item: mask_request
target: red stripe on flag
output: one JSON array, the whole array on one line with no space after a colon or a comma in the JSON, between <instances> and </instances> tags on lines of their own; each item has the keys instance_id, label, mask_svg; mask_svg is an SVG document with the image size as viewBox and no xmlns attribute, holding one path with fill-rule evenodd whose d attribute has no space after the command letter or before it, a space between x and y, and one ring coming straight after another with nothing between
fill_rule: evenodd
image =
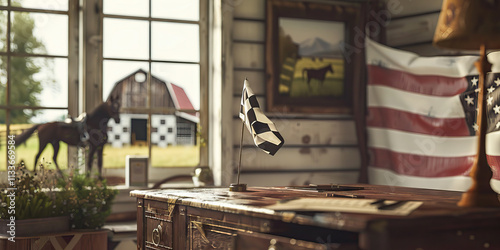
<instances>
[{"instance_id":1,"label":"red stripe on flag","mask_svg":"<svg viewBox=\"0 0 500 250\"><path fill-rule=\"evenodd\" d=\"M409 132L439 136L447 136L451 137L462 136L469 136L470 134L465 118L435 118L393 109L389 108L375 107L368 107L367 126L370 127L385 128Z\"/></svg>"},{"instance_id":2,"label":"red stripe on flag","mask_svg":"<svg viewBox=\"0 0 500 250\"><path fill-rule=\"evenodd\" d=\"M417 75L406 72L381 67L373 65L368 65L368 85L377 85L391 87L410 92L436 96L453 96L462 93L467 89L468 85L467 79L464 77L452 77L432 75Z\"/></svg>"},{"instance_id":3,"label":"red stripe on flag","mask_svg":"<svg viewBox=\"0 0 500 250\"><path fill-rule=\"evenodd\" d=\"M495 179L500 180L500 156L493 156L487 155L488 164L489 164L492 169L493 175L493 179Z\"/></svg>"},{"instance_id":4,"label":"red stripe on flag","mask_svg":"<svg viewBox=\"0 0 500 250\"><path fill-rule=\"evenodd\" d=\"M385 149L375 148L369 148L370 158L370 166L390 170L402 175L422 177L445 177L463 175L468 175L470 169L473 163L475 156L449 157L436 157L420 155L400 153Z\"/></svg>"}]
</instances>

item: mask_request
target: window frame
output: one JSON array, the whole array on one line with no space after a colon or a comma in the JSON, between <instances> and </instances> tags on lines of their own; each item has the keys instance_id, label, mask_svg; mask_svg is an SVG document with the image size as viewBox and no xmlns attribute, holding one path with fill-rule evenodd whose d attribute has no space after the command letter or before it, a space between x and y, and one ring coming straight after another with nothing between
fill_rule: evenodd
<instances>
[{"instance_id":1,"label":"window frame","mask_svg":"<svg viewBox=\"0 0 500 250\"><path fill-rule=\"evenodd\" d=\"M208 114L209 110L208 99L209 63L208 56L208 33L209 28L208 17L209 10L208 1L203 0L199 0L199 17L198 21L181 20L151 17L151 7L148 17L109 14L105 14L103 8L103 0L87 0L83 2L84 18L83 24L84 48L84 68L83 72L84 90L84 109L88 111L92 109L102 102L103 90L103 65L105 60L118 60L134 62L143 62L148 63L149 67L146 79L146 84L151 84L151 65L156 62L177 63L184 63L188 64L190 62L176 61L153 60L151 53L151 27L149 33L149 58L145 60L137 59L105 58L103 52L104 18L113 18L129 20L140 20L149 22L149 28L153 22L160 21L175 23L184 23L197 24L199 28L199 37L200 55L199 62L190 64L197 64L200 68L200 107L198 111L200 115L200 122L198 126L200 137L200 157L199 166L208 166L208 148L205 142L208 141ZM151 142L151 129L148 129L148 167L152 167L151 160L151 148L153 145ZM152 128L151 123L151 108L149 108L148 115L148 128ZM153 1L149 0L149 7ZM97 8L98 13L94 12ZM193 167L189 167L190 171Z\"/></svg>"},{"instance_id":2,"label":"window frame","mask_svg":"<svg viewBox=\"0 0 500 250\"><path fill-rule=\"evenodd\" d=\"M10 113L14 110L67 110L69 116L76 117L79 113L79 35L80 15L79 0L67 0L68 4L68 11L58 10L31 8L12 6L12 2L9 0L6 6L0 6L0 11L7 11L6 43L6 52L1 51L0 56L5 56L7 59L7 67L6 100L5 104L0 105L0 109L5 110L6 118L5 127L6 125L6 135L11 135L11 124ZM15 56L24 57L63 58L68 60L68 98L66 107L29 106L25 105L13 105L10 103L12 83L11 80L11 62L10 58ZM68 50L66 56L45 54L29 53L20 53L11 51L11 41L10 37L12 24L11 20L12 12L24 12L42 14L50 14L67 15L68 19ZM69 146L67 154L68 166L77 164L76 157L71 157L76 154L76 148ZM9 158L8 150L6 150L6 159ZM6 143L8 143L8 137L6 136Z\"/></svg>"},{"instance_id":3,"label":"window frame","mask_svg":"<svg viewBox=\"0 0 500 250\"><path fill-rule=\"evenodd\" d=\"M8 0L9 5L0 7L0 11L8 11L6 36L10 34L11 21L10 16L10 11L18 11L38 13L47 13L66 14L68 18L68 56L59 56L28 54L22 56L50 57L55 58L66 58L68 62L68 107L14 106L9 103L11 81L7 80L7 93L5 105L0 105L0 109L6 110L6 134L11 135L9 113L15 109L39 109L66 110L70 116L76 117L83 112L90 111L102 102L103 82L103 60L102 48L103 16L103 0L68 0L68 11L28 8L11 6ZM198 24L199 30L200 58L198 64L200 68L200 106L199 110L200 120L197 133L200 133L200 159L199 166L209 166L209 150L208 146L209 128L209 31L209 13L211 8L209 1L199 0L199 21L184 21ZM78 152L76 147L70 146L67 153L68 166L78 166ZM0 56L12 56L16 54L10 51L8 46L6 52L0 52ZM8 154L0 157L8 159ZM158 61L149 59L150 63ZM6 42L10 45L10 38Z\"/></svg>"}]
</instances>

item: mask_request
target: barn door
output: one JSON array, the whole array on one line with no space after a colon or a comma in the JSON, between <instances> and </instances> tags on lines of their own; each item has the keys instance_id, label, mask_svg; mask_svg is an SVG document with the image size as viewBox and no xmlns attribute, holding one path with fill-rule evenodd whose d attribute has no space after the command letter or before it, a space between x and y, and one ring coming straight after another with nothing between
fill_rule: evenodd
<instances>
[{"instance_id":1,"label":"barn door","mask_svg":"<svg viewBox=\"0 0 500 250\"><path fill-rule=\"evenodd\" d=\"M147 119L131 119L131 139L132 145L147 145Z\"/></svg>"}]
</instances>

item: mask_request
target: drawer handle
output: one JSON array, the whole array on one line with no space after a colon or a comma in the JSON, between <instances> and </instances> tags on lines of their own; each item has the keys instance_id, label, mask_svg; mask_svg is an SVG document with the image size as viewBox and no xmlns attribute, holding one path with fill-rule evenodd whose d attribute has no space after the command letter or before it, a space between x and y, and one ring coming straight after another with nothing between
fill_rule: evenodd
<instances>
[{"instance_id":1,"label":"drawer handle","mask_svg":"<svg viewBox=\"0 0 500 250\"><path fill-rule=\"evenodd\" d=\"M161 225L158 225L158 227L154 229L153 228L152 235L152 240L154 245L157 246L160 244L162 232L162 228Z\"/></svg>"},{"instance_id":2,"label":"drawer handle","mask_svg":"<svg viewBox=\"0 0 500 250\"><path fill-rule=\"evenodd\" d=\"M268 250L277 250L276 243L277 245L277 240L275 239L271 239L270 242L270 246L269 244Z\"/></svg>"}]
</instances>

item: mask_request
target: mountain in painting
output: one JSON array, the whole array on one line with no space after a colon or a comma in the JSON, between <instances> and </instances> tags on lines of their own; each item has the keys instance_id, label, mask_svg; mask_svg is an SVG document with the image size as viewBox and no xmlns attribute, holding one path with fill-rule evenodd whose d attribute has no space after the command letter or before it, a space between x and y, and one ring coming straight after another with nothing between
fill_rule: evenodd
<instances>
[{"instance_id":1,"label":"mountain in painting","mask_svg":"<svg viewBox=\"0 0 500 250\"><path fill-rule=\"evenodd\" d=\"M326 57L337 57L341 55L341 46L340 46L342 42L337 43L339 44L334 45L320 38L316 37L314 38L310 38L300 43L299 44L299 55L306 57L319 57L317 56Z\"/></svg>"}]
</instances>

